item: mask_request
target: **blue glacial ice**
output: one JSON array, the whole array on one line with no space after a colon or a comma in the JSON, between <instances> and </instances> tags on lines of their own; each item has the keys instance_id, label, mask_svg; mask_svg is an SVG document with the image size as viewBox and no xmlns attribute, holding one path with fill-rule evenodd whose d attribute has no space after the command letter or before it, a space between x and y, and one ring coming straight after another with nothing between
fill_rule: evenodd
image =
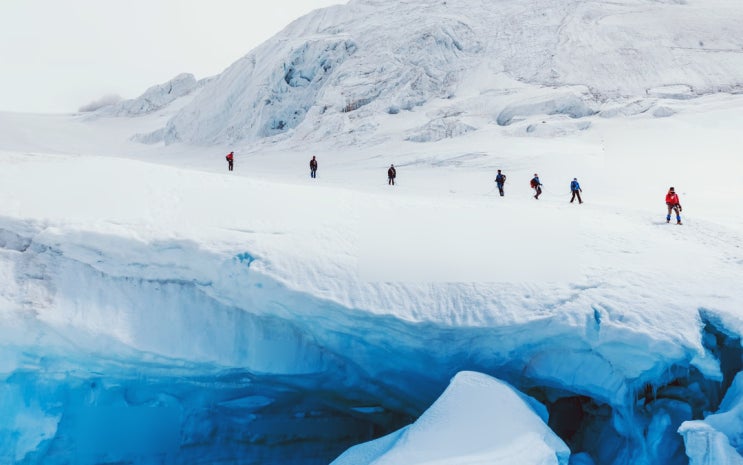
<instances>
[{"instance_id":1,"label":"blue glacial ice","mask_svg":"<svg viewBox=\"0 0 743 465\"><path fill-rule=\"evenodd\" d=\"M700 348L611 327L600 309L592 309L583 325L555 314L491 328L418 322L366 312L287 287L260 267L262 258L250 252L227 256L182 240L151 242L4 220L0 240L0 274L3 278L0 337L0 464L183 463L328 464L351 446L389 435L378 445L395 440L395 432L413 423L437 400L455 374L469 369L497 377L539 402L547 425L573 453L572 462L603 465L688 464L688 455L734 458L742 430L737 419L741 384L731 382L741 365L740 341L712 311L699 312ZM715 452L699 452L702 435Z\"/></svg>"}]
</instances>

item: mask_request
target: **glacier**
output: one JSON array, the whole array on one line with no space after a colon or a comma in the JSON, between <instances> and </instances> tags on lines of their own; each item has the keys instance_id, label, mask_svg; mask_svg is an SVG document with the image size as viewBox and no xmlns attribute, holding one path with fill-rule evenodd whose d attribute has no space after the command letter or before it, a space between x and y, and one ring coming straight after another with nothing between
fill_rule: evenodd
<instances>
[{"instance_id":1,"label":"glacier","mask_svg":"<svg viewBox=\"0 0 743 465\"><path fill-rule=\"evenodd\" d=\"M736 316L740 259L731 258L724 228L708 241L710 229L691 226L692 243L675 233L688 259L675 262L661 249L669 234L651 223L633 232L625 226L645 217L644 213L621 216L595 208L596 221L581 220L587 256L574 280L520 281L522 275L499 282L408 282L364 281L358 274L358 239L363 231L378 231L378 217L353 214L363 205L388 204L426 226L427 201L411 193L395 197L372 191L268 181L114 157L5 153L2 183L7 186L0 240L2 286L3 460L12 463L190 462L273 463L328 463L347 448L397 430L414 421L442 394L450 378L466 369L497 376L544 405L548 426L578 455L600 464L685 463L684 443L676 428L716 410L740 368L740 324ZM518 223L524 210L537 211L527 199L499 209L500 217L487 220L494 199L464 192L449 199L435 198L437 212L453 218L464 197L485 230L500 230L499 242L516 244L522 230L505 231L501 222ZM480 176L466 167L481 157L457 157L454 164L432 164L426 171L451 167ZM580 214L548 196L545 201L568 219ZM498 254L501 269L515 268L521 257ZM706 274L691 282L682 279L690 268L703 264ZM451 229L431 245L462 235L468 230ZM469 241L470 251L490 257L479 241ZM80 173L96 173L85 184L75 182ZM346 169L373 182L375 173ZM449 266L458 266L455 257L439 256ZM240 215L225 198L240 202ZM623 227L623 237L606 233ZM315 215L317 208L334 213ZM625 261L634 254L643 261Z\"/></svg>"},{"instance_id":2,"label":"glacier","mask_svg":"<svg viewBox=\"0 0 743 465\"><path fill-rule=\"evenodd\" d=\"M660 98L682 100L720 92L739 93L743 85L739 71L743 65L740 8L729 0L668 2L650 1L591 2L555 0L525 0L489 3L480 0L395 2L371 0L355 0L346 4L315 11L301 18L230 66L213 80L164 126L142 139L150 143L230 144L272 138L293 140L295 144L332 139L344 145L373 144L388 132L375 116L381 113L395 115L439 101L444 112L460 114L455 124L479 128L495 119L501 125L561 113L577 118L592 114L604 107L641 98L652 105ZM437 115L430 115L417 125L437 124Z\"/></svg>"},{"instance_id":3,"label":"glacier","mask_svg":"<svg viewBox=\"0 0 743 465\"><path fill-rule=\"evenodd\" d=\"M508 2L358 0L303 16L217 76L200 80L186 73L130 99L81 115L0 115L0 464L124 463L363 464L519 463L615 465L741 463L741 421L743 221L738 212L739 127L743 120L741 7L727 0L585 2L546 0ZM684 204L684 226L665 225L663 195L674 184ZM569 181L577 175L584 189L584 206L569 205ZM545 184L543 197L533 201L527 182L536 170ZM498 197L493 181L496 168L508 174L505 198ZM319 158L318 180L309 179L306 163L313 154ZM398 167L398 185L386 185L386 167ZM227 174L223 154L235 150L235 171Z\"/></svg>"}]
</instances>

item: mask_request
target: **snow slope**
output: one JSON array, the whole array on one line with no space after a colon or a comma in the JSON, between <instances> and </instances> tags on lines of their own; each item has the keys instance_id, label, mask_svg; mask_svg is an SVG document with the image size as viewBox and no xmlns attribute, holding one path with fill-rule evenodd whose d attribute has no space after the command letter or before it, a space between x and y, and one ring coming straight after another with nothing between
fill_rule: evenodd
<instances>
[{"instance_id":1,"label":"snow slope","mask_svg":"<svg viewBox=\"0 0 743 465\"><path fill-rule=\"evenodd\" d=\"M735 0L687 1L625 0L620 1L530 0L487 2L481 0L429 1L356 0L344 5L318 10L300 19L232 65L206 86L202 92L149 140L179 141L199 144L252 143L263 138L293 139L295 145L332 138L340 144L372 144L401 134L387 131L377 115L406 113L415 108L439 102L440 109L418 119L395 117L396 124L411 125L413 140L430 140L417 132L439 132L442 117L454 128L446 137L451 137L492 124L513 125L531 116L568 115L571 119L630 104L626 111L646 111L658 97L684 99L716 92L739 92L743 83L743 34L739 25L743 20L743 13ZM656 116L665 116L667 111L656 107ZM525 132L529 123L515 126ZM638 100L643 101L644 110L636 107Z\"/></svg>"}]
</instances>

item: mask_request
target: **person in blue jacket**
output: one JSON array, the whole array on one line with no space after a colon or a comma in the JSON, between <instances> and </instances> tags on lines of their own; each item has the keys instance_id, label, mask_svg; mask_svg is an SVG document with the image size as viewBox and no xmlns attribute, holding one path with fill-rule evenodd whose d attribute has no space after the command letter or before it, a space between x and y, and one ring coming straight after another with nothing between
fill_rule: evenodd
<instances>
[{"instance_id":1,"label":"person in blue jacket","mask_svg":"<svg viewBox=\"0 0 743 465\"><path fill-rule=\"evenodd\" d=\"M502 173L500 169L497 170L497 175L495 179L500 195L500 196L504 196L504 184L506 180L506 175Z\"/></svg>"},{"instance_id":2,"label":"person in blue jacket","mask_svg":"<svg viewBox=\"0 0 743 465\"><path fill-rule=\"evenodd\" d=\"M540 180L537 173L535 173L533 178L531 179L530 184L531 188L535 189L535 193L534 198L538 200L542 192L542 187L543 185Z\"/></svg>"},{"instance_id":3,"label":"person in blue jacket","mask_svg":"<svg viewBox=\"0 0 743 465\"><path fill-rule=\"evenodd\" d=\"M578 198L579 204L583 204L580 194L582 190L578 181L577 178L574 178L570 185L570 188L572 193L572 197L569 203L573 203L576 197Z\"/></svg>"}]
</instances>

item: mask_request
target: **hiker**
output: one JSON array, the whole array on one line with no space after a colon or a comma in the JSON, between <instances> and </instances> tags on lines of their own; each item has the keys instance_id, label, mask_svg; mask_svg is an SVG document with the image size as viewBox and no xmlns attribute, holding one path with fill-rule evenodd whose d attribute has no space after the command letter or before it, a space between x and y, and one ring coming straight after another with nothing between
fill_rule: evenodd
<instances>
[{"instance_id":1,"label":"hiker","mask_svg":"<svg viewBox=\"0 0 743 465\"><path fill-rule=\"evenodd\" d=\"M665 199L668 211L667 212L666 222L670 223L672 211L676 213L677 224L682 225L680 213L682 209L679 198L675 191L674 187L670 187Z\"/></svg>"},{"instance_id":2,"label":"hiker","mask_svg":"<svg viewBox=\"0 0 743 465\"><path fill-rule=\"evenodd\" d=\"M504 184L506 180L506 175L502 173L500 169L498 169L497 172L498 173L495 179L500 195L500 196L504 196Z\"/></svg>"},{"instance_id":3,"label":"hiker","mask_svg":"<svg viewBox=\"0 0 743 465\"><path fill-rule=\"evenodd\" d=\"M540 181L537 173L535 173L533 178L532 178L530 182L531 188L535 189L535 193L534 198L538 200L542 192L542 184Z\"/></svg>"},{"instance_id":4,"label":"hiker","mask_svg":"<svg viewBox=\"0 0 743 465\"><path fill-rule=\"evenodd\" d=\"M388 170L388 185L395 185L396 171L396 170L393 164L392 163L390 167Z\"/></svg>"},{"instance_id":5,"label":"hiker","mask_svg":"<svg viewBox=\"0 0 743 465\"><path fill-rule=\"evenodd\" d=\"M229 171L233 171L234 161L234 152L230 152L230 153L226 155L226 159L228 163L228 169Z\"/></svg>"},{"instance_id":6,"label":"hiker","mask_svg":"<svg viewBox=\"0 0 743 465\"><path fill-rule=\"evenodd\" d=\"M573 203L576 197L578 198L579 204L583 204L580 194L582 190L579 183L576 178L574 178L570 185L570 188L572 193L572 197L569 203Z\"/></svg>"},{"instance_id":7,"label":"hiker","mask_svg":"<svg viewBox=\"0 0 743 465\"><path fill-rule=\"evenodd\" d=\"M318 165L317 161L315 156L313 156L309 163L310 168L311 172L311 178L316 178L316 173Z\"/></svg>"}]
</instances>

